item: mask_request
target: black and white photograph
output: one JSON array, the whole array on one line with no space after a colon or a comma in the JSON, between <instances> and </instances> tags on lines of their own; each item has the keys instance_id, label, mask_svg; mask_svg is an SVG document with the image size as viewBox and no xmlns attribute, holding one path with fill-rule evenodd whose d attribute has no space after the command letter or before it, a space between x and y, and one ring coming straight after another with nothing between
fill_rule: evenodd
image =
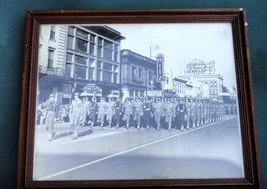
<instances>
[{"instance_id":1,"label":"black and white photograph","mask_svg":"<svg viewBox=\"0 0 267 189\"><path fill-rule=\"evenodd\" d=\"M228 178L244 178L243 156L240 129L232 30L231 23L177 23L173 24L98 24L78 25L44 24L40 26L38 57L38 84L36 98L36 110L34 148L33 180L39 181L48 180L54 181L61 180L127 180L150 179L205 179Z\"/></svg>"}]
</instances>

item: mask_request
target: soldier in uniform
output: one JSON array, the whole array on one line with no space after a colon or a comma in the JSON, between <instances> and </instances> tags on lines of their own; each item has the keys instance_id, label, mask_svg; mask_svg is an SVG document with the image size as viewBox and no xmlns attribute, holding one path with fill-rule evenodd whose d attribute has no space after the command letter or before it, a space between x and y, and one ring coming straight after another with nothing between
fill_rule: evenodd
<instances>
[{"instance_id":1,"label":"soldier in uniform","mask_svg":"<svg viewBox=\"0 0 267 189\"><path fill-rule=\"evenodd\" d=\"M117 129L120 125L122 112L122 103L120 98L117 98L115 102L114 109L115 107L115 112L114 117L116 124Z\"/></svg>"},{"instance_id":2,"label":"soldier in uniform","mask_svg":"<svg viewBox=\"0 0 267 189\"><path fill-rule=\"evenodd\" d=\"M115 105L112 99L110 98L108 98L108 101L106 105L106 112L107 116L106 118L108 122L109 126L110 128L112 123L113 117L113 116L115 113Z\"/></svg>"},{"instance_id":3,"label":"soldier in uniform","mask_svg":"<svg viewBox=\"0 0 267 189\"><path fill-rule=\"evenodd\" d=\"M179 101L179 102L176 107L178 126L182 130L184 129L185 121L185 115L187 114L187 110L184 102L181 98Z\"/></svg>"},{"instance_id":4,"label":"soldier in uniform","mask_svg":"<svg viewBox=\"0 0 267 189\"><path fill-rule=\"evenodd\" d=\"M80 120L81 117L83 112L83 104L81 100L79 98L79 93L76 92L74 95L74 99L72 100L70 109L71 119L71 125L75 126L74 127L74 139L77 139L79 130Z\"/></svg>"},{"instance_id":5,"label":"soldier in uniform","mask_svg":"<svg viewBox=\"0 0 267 189\"><path fill-rule=\"evenodd\" d=\"M189 128L191 124L191 99L186 99L185 106L187 111L186 114L186 122L187 128Z\"/></svg>"},{"instance_id":6,"label":"soldier in uniform","mask_svg":"<svg viewBox=\"0 0 267 189\"><path fill-rule=\"evenodd\" d=\"M145 98L145 103L144 101L143 107L144 115L143 113L144 124L146 127L146 129L149 129L150 125L151 113L152 108L151 110L151 104L148 98Z\"/></svg>"},{"instance_id":7,"label":"soldier in uniform","mask_svg":"<svg viewBox=\"0 0 267 189\"><path fill-rule=\"evenodd\" d=\"M94 126L95 122L96 122L97 110L97 105L96 98L94 97L92 97L92 100L89 104L89 121L88 123L92 125L90 126Z\"/></svg>"},{"instance_id":8,"label":"soldier in uniform","mask_svg":"<svg viewBox=\"0 0 267 189\"><path fill-rule=\"evenodd\" d=\"M165 118L167 113L166 110L167 102L167 98L163 98L165 99L162 99L162 108L163 106L162 111L162 119L163 117L162 122L163 122L162 125L165 126L166 124L165 120L167 119Z\"/></svg>"},{"instance_id":9,"label":"soldier in uniform","mask_svg":"<svg viewBox=\"0 0 267 189\"><path fill-rule=\"evenodd\" d=\"M196 125L196 113L197 115L196 101L194 98L191 104L191 113L192 127L194 128Z\"/></svg>"},{"instance_id":10,"label":"soldier in uniform","mask_svg":"<svg viewBox=\"0 0 267 189\"><path fill-rule=\"evenodd\" d=\"M163 111L162 102L161 103L160 99L156 99L156 100L153 107L154 111L154 118L156 123L157 129L158 130L159 130L161 125L162 111Z\"/></svg>"},{"instance_id":11,"label":"soldier in uniform","mask_svg":"<svg viewBox=\"0 0 267 189\"><path fill-rule=\"evenodd\" d=\"M133 106L131 102L130 102L128 98L126 98L123 104L123 113L124 111L123 115L123 119L126 123L126 128L128 129L130 125L130 119L133 112Z\"/></svg>"},{"instance_id":12,"label":"soldier in uniform","mask_svg":"<svg viewBox=\"0 0 267 189\"><path fill-rule=\"evenodd\" d=\"M89 114L89 100L88 102L87 97L84 97L82 103L83 101L83 106L82 107L83 109L81 119L81 125L84 126L85 126L87 121L87 117Z\"/></svg>"},{"instance_id":13,"label":"soldier in uniform","mask_svg":"<svg viewBox=\"0 0 267 189\"><path fill-rule=\"evenodd\" d=\"M46 125L46 130L48 131L49 135L49 139L48 139L49 141L53 140L56 134L56 132L54 130L54 121L56 114L58 106L55 100L54 95L55 94L51 94L49 97L49 98L46 102L46 123L45 121Z\"/></svg>"},{"instance_id":14,"label":"soldier in uniform","mask_svg":"<svg viewBox=\"0 0 267 189\"><path fill-rule=\"evenodd\" d=\"M102 128L104 126L106 111L107 113L107 104L104 97L101 97L100 102L98 104L98 120L100 123Z\"/></svg>"},{"instance_id":15,"label":"soldier in uniform","mask_svg":"<svg viewBox=\"0 0 267 189\"><path fill-rule=\"evenodd\" d=\"M142 108L143 104L140 100L139 97L137 97L135 102L133 106L134 108L134 115L133 117L135 122L136 122L138 130L140 128L141 122L141 117L143 114Z\"/></svg>"},{"instance_id":16,"label":"soldier in uniform","mask_svg":"<svg viewBox=\"0 0 267 189\"><path fill-rule=\"evenodd\" d=\"M174 116L174 109L173 105L174 106L169 98L167 101L166 107L165 105L166 111L166 113L165 120L168 126L168 130L170 130L172 125L172 123Z\"/></svg>"},{"instance_id":17,"label":"soldier in uniform","mask_svg":"<svg viewBox=\"0 0 267 189\"><path fill-rule=\"evenodd\" d=\"M207 116L208 112L207 107L207 101L205 100L203 100L203 124L206 124L207 122Z\"/></svg>"}]
</instances>

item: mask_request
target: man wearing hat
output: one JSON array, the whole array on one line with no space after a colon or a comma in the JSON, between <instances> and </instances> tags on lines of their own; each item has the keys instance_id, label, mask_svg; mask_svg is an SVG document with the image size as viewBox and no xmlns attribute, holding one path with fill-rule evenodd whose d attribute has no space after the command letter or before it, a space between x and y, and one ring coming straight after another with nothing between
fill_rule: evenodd
<instances>
[{"instance_id":1,"label":"man wearing hat","mask_svg":"<svg viewBox=\"0 0 267 189\"><path fill-rule=\"evenodd\" d=\"M79 98L79 94L77 91L74 95L74 99L72 101L70 109L71 119L71 125L73 125L74 129L74 139L77 139L78 135L80 122L80 118L82 114L83 108L83 104L82 102Z\"/></svg>"},{"instance_id":2,"label":"man wearing hat","mask_svg":"<svg viewBox=\"0 0 267 189\"><path fill-rule=\"evenodd\" d=\"M46 118L46 129L49 133L49 139L48 139L49 141L53 140L56 134L56 132L54 130L54 121L56 114L58 106L55 100L55 98L54 94L50 94L49 98L46 102L46 115L47 113Z\"/></svg>"}]
</instances>

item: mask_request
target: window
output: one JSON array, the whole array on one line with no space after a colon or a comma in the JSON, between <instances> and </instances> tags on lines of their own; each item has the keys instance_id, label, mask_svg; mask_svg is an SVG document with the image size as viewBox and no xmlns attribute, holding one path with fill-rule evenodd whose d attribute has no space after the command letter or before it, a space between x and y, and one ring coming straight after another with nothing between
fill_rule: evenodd
<instances>
[{"instance_id":1,"label":"window","mask_svg":"<svg viewBox=\"0 0 267 189\"><path fill-rule=\"evenodd\" d=\"M54 54L54 49L49 49L48 54L48 66L46 67L50 68L53 68L53 64Z\"/></svg>"},{"instance_id":2,"label":"window","mask_svg":"<svg viewBox=\"0 0 267 189\"><path fill-rule=\"evenodd\" d=\"M75 63L86 65L87 65L87 58L86 57L82 57L82 56L75 55Z\"/></svg>"},{"instance_id":3,"label":"window","mask_svg":"<svg viewBox=\"0 0 267 189\"><path fill-rule=\"evenodd\" d=\"M100 59L102 56L102 55L103 47L99 46L98 46L98 50L97 54L98 53L97 55Z\"/></svg>"},{"instance_id":4,"label":"window","mask_svg":"<svg viewBox=\"0 0 267 189\"><path fill-rule=\"evenodd\" d=\"M136 74L136 67L132 67L132 79L137 79L135 78Z\"/></svg>"},{"instance_id":5,"label":"window","mask_svg":"<svg viewBox=\"0 0 267 189\"><path fill-rule=\"evenodd\" d=\"M88 40L88 33L87 32L80 29L77 29L76 35L78 36L76 37L79 37L83 39Z\"/></svg>"},{"instance_id":6,"label":"window","mask_svg":"<svg viewBox=\"0 0 267 189\"><path fill-rule=\"evenodd\" d=\"M89 53L93 55L94 55L95 49L94 51L95 45L94 43L90 43L89 49Z\"/></svg>"},{"instance_id":7,"label":"window","mask_svg":"<svg viewBox=\"0 0 267 189\"><path fill-rule=\"evenodd\" d=\"M104 58L108 60L112 60L112 55L113 51L111 49L105 48L104 47L103 58Z\"/></svg>"},{"instance_id":8,"label":"window","mask_svg":"<svg viewBox=\"0 0 267 189\"><path fill-rule=\"evenodd\" d=\"M73 35L74 35L74 31L75 29L72 25L70 28L69 26L68 33L68 34Z\"/></svg>"},{"instance_id":9,"label":"window","mask_svg":"<svg viewBox=\"0 0 267 189\"><path fill-rule=\"evenodd\" d=\"M78 78L85 79L86 79L86 67L85 66L81 66L76 64L74 68L75 72L74 70L74 74L76 74Z\"/></svg>"},{"instance_id":10,"label":"window","mask_svg":"<svg viewBox=\"0 0 267 189\"><path fill-rule=\"evenodd\" d=\"M97 71L97 79L98 81L102 81L101 72L102 72L99 68Z\"/></svg>"},{"instance_id":11,"label":"window","mask_svg":"<svg viewBox=\"0 0 267 189\"><path fill-rule=\"evenodd\" d=\"M86 53L87 53L87 46L88 42L77 38L76 41L76 50L79 51Z\"/></svg>"},{"instance_id":12,"label":"window","mask_svg":"<svg viewBox=\"0 0 267 189\"><path fill-rule=\"evenodd\" d=\"M67 62L73 62L72 58L73 54L67 53L67 58L66 56Z\"/></svg>"},{"instance_id":13,"label":"window","mask_svg":"<svg viewBox=\"0 0 267 189\"><path fill-rule=\"evenodd\" d=\"M114 78L113 83L118 83L118 73L114 73Z\"/></svg>"},{"instance_id":14,"label":"window","mask_svg":"<svg viewBox=\"0 0 267 189\"><path fill-rule=\"evenodd\" d=\"M50 35L50 40L54 40L55 42L55 26L51 26Z\"/></svg>"},{"instance_id":15,"label":"window","mask_svg":"<svg viewBox=\"0 0 267 189\"><path fill-rule=\"evenodd\" d=\"M67 47L68 49L72 49L73 50L74 49L73 45L74 41L73 43L74 40L74 37L70 36L68 36Z\"/></svg>"},{"instance_id":16,"label":"window","mask_svg":"<svg viewBox=\"0 0 267 189\"><path fill-rule=\"evenodd\" d=\"M112 80L112 72L107 71L103 71L103 81L107 82L111 82Z\"/></svg>"},{"instance_id":17,"label":"window","mask_svg":"<svg viewBox=\"0 0 267 189\"><path fill-rule=\"evenodd\" d=\"M65 72L65 76L70 77L71 77L72 64L68 63L66 63Z\"/></svg>"},{"instance_id":18,"label":"window","mask_svg":"<svg viewBox=\"0 0 267 189\"><path fill-rule=\"evenodd\" d=\"M90 34L90 42L96 43L95 42L95 38L96 36L92 34Z\"/></svg>"},{"instance_id":19,"label":"window","mask_svg":"<svg viewBox=\"0 0 267 189\"><path fill-rule=\"evenodd\" d=\"M112 71L112 64L106 63L103 64L103 69L107 70Z\"/></svg>"},{"instance_id":20,"label":"window","mask_svg":"<svg viewBox=\"0 0 267 189\"><path fill-rule=\"evenodd\" d=\"M93 79L93 74L94 76L93 72L94 74L94 68L90 67L89 70L89 75L88 79Z\"/></svg>"},{"instance_id":21,"label":"window","mask_svg":"<svg viewBox=\"0 0 267 189\"><path fill-rule=\"evenodd\" d=\"M143 72L142 68L139 68L139 80L142 81L143 73Z\"/></svg>"}]
</instances>

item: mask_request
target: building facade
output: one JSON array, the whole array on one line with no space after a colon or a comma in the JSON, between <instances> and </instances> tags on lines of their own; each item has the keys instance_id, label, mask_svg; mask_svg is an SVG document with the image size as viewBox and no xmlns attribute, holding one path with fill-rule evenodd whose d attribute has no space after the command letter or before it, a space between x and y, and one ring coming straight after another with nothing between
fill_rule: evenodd
<instances>
[{"instance_id":1,"label":"building facade","mask_svg":"<svg viewBox=\"0 0 267 189\"><path fill-rule=\"evenodd\" d=\"M121 74L122 94L123 98L130 97L128 98L143 97L147 96L147 91L159 90L161 89L160 84L161 83L156 82L156 61L153 60L147 57L141 55L129 50L125 49L126 50L121 50L121 70L122 76Z\"/></svg>"},{"instance_id":2,"label":"building facade","mask_svg":"<svg viewBox=\"0 0 267 189\"><path fill-rule=\"evenodd\" d=\"M57 25L53 26L50 25L46 26L42 26L40 37L39 66L40 66L39 79L40 100L43 100L50 93L58 94L58 100L64 103L68 103L74 90L81 93L95 85L95 88L101 90L101 95L106 96L120 89L121 68L120 67L120 44L121 40L125 39L118 31L106 26L85 26L77 25L73 26ZM85 86L90 85L90 87Z\"/></svg>"}]
</instances>

